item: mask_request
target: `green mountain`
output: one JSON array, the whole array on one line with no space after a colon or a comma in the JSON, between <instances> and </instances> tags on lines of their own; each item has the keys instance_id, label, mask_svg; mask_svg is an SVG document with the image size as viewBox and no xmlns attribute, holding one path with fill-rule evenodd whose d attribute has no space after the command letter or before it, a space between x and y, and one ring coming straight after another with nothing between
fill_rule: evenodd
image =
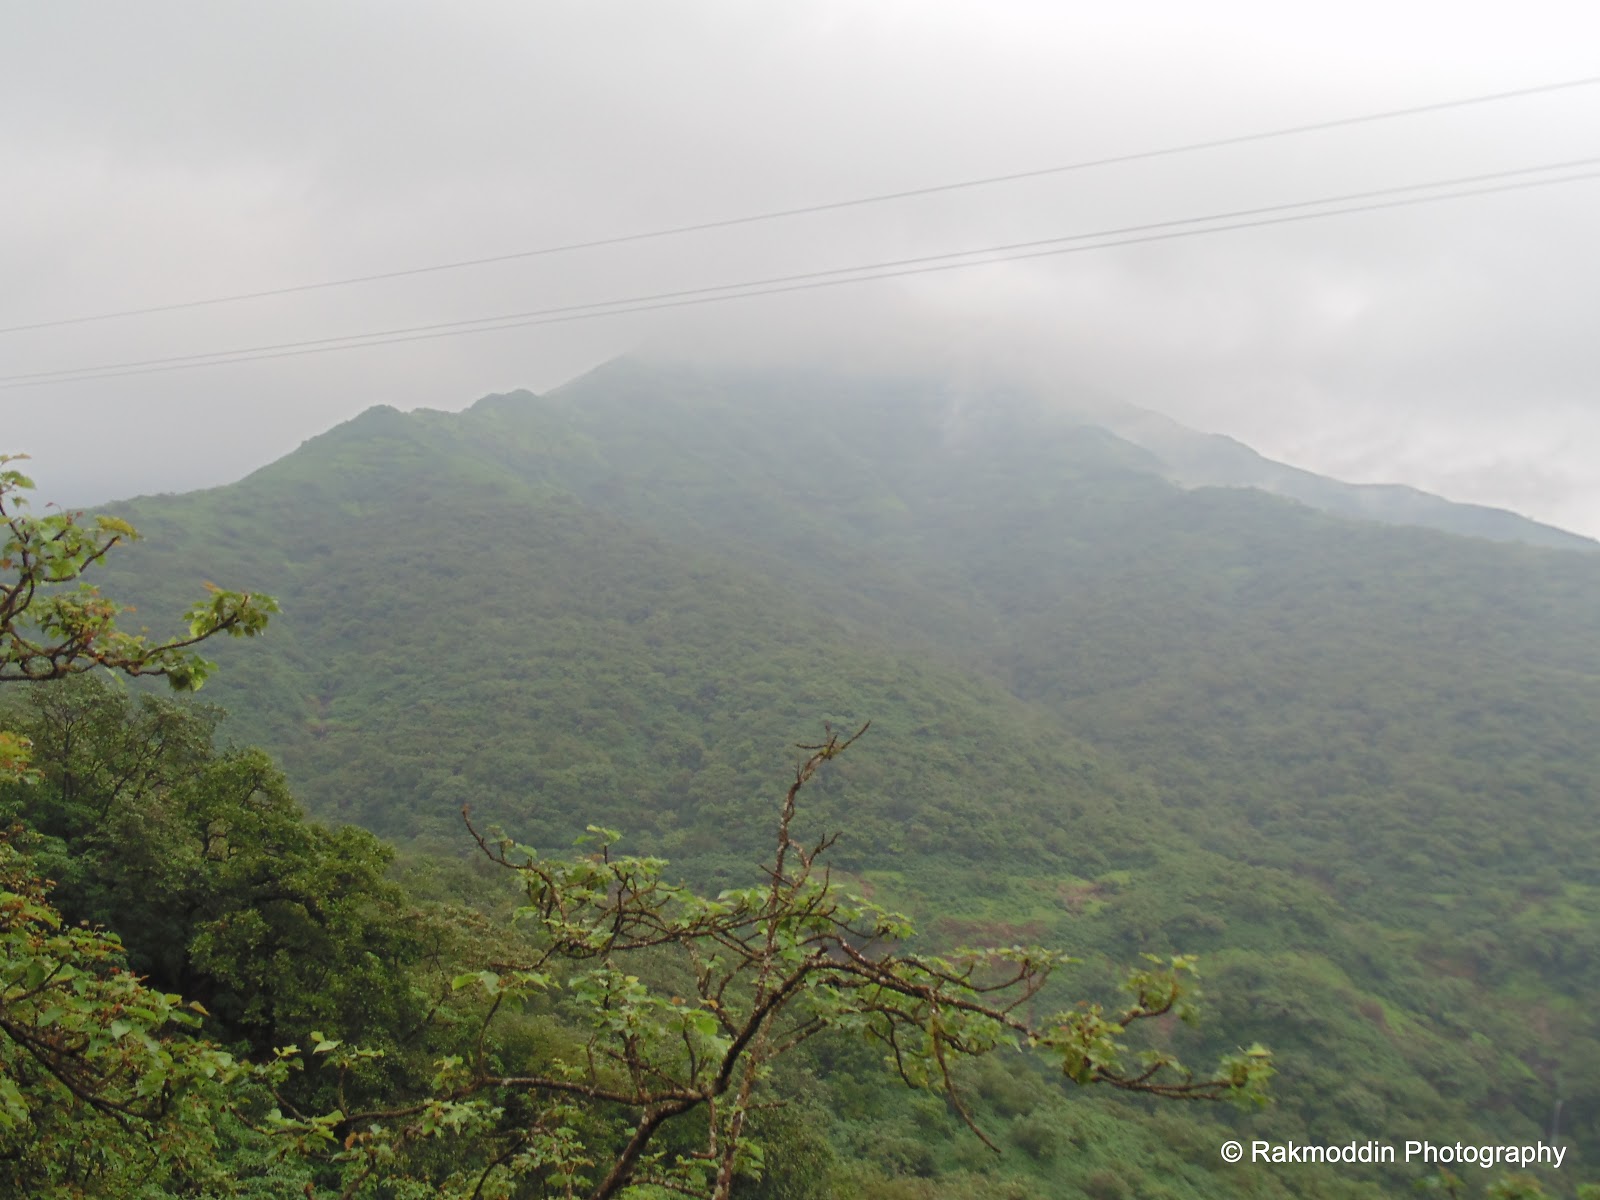
<instances>
[{"instance_id":1,"label":"green mountain","mask_svg":"<svg viewBox=\"0 0 1600 1200\"><path fill-rule=\"evenodd\" d=\"M1214 1002L1200 1033L1171 1035L1199 1055L1260 1038L1280 1053L1279 1103L1260 1115L1168 1110L985 1078L986 1121L1007 1132L1024 1195L1390 1195L1417 1173L1387 1168L1240 1173L1215 1158L1220 1138L1535 1141L1556 1104L1580 1165L1600 1146L1600 868L1594 792L1600 707L1600 556L1338 517L1257 489L1178 486L1169 457L1018 394L809 373L711 372L622 360L546 395L492 395L459 415L374 408L233 486L117 506L147 537L104 582L158 613L211 577L274 592L285 608L266 645L231 647L209 697L233 710L235 734L271 748L313 811L440 851L461 847L461 805L535 843L563 843L590 821L628 830L629 842L709 879L748 878L796 741L871 718L872 732L807 798L814 829L844 829L838 860L865 888L914 914L935 939L1053 940L1086 958L1075 984L1090 990L1139 952L1201 952ZM833 1064L834 1142L878 1172L933 1178L921 1196L969 1195L998 1168L945 1139L947 1119L858 1084L855 1066ZM1586 1176L1581 1166L1545 1182L1558 1194Z\"/></svg>"}]
</instances>

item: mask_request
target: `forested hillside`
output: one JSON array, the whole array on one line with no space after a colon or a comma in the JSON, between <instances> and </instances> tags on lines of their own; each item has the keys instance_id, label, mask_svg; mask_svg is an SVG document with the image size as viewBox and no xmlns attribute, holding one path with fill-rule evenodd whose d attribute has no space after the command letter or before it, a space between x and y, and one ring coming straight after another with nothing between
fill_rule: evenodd
<instances>
[{"instance_id":1,"label":"forested hillside","mask_svg":"<svg viewBox=\"0 0 1600 1200\"><path fill-rule=\"evenodd\" d=\"M270 749L315 816L357 823L414 851L452 857L467 848L461 805L534 845L565 845L591 821L622 829L633 852L665 855L690 878L729 887L764 851L793 746L829 723L872 730L805 795L807 828L844 831L833 861L859 886L916 917L929 944L1047 941L1085 958L1068 987L1093 990L1139 953L1200 953L1210 1002L1199 1032L1171 1035L1202 1058L1260 1039L1278 1054L1273 1106L1255 1115L1061 1091L1047 1076L993 1071L978 1080L979 1120L1011 1148L1000 1160L958 1139L953 1115L890 1090L843 1050L817 1050L812 1109L832 1155L884 1196L1388 1195L1410 1184L1405 1171L1225 1168L1215 1157L1220 1138L1535 1140L1555 1110L1574 1152L1546 1189L1571 1196L1600 1146L1600 1024L1592 1010L1600 943L1595 724L1600 717L1600 556L1338 518L1256 490L1177 487L1153 453L1020 394L810 374L711 372L620 361L550 394L490 396L460 415L375 408L234 486L113 506L147 536L106 573L107 589L163 614L206 579L247 580L283 603L267 644L224 648L208 697L232 711L231 735Z\"/></svg>"}]
</instances>

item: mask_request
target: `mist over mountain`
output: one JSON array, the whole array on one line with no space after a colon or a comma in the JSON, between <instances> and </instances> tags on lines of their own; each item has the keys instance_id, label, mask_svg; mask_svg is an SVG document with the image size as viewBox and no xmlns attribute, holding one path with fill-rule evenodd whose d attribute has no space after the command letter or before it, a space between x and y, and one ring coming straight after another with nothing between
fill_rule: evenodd
<instances>
[{"instance_id":1,"label":"mist over mountain","mask_svg":"<svg viewBox=\"0 0 1600 1200\"><path fill-rule=\"evenodd\" d=\"M1087 414L1093 421L1157 455L1169 479L1186 487L1222 486L1252 488L1293 499L1330 514L1441 530L1450 533L1539 546L1594 551L1600 544L1593 539L1492 507L1448 501L1410 486L1394 484L1350 484L1270 460L1235 439L1220 435L1199 433L1157 413L1126 406L1103 405Z\"/></svg>"},{"instance_id":2,"label":"mist over mountain","mask_svg":"<svg viewBox=\"0 0 1600 1200\"><path fill-rule=\"evenodd\" d=\"M209 577L272 591L285 606L266 647L220 648L225 667L206 694L233 711L232 733L271 748L311 811L450 854L462 845L461 805L536 845L563 845L589 821L612 825L697 878L728 880L759 855L794 742L872 720L869 736L808 797L808 828L842 830L840 868L921 919L936 941L1053 939L1085 957L1090 980L1130 953L1200 952L1221 1002L1198 1035L1173 1034L1196 1053L1258 1037L1280 1053L1279 1103L1261 1115L1159 1115L1117 1100L1072 1099L1072 1112L1115 1112L1168 1195L1228 1195L1228 1177L1197 1178L1166 1145L1177 1121L1190 1145L1213 1144L1223 1129L1333 1143L1384 1131L1482 1139L1535 1139L1557 1100L1580 1163L1600 1131L1600 1028L1588 1001L1600 980L1600 825L1594 821L1600 711L1600 560L1589 541L1512 516L1399 490L1355 488L1267 462L1244 447L1127 409L1095 419L1014 390L797 371L718 370L619 360L552 392L491 395L459 414L373 408L232 486L113 506L146 534L106 583L155 613ZM1382 1195L1393 1178L1312 1171L1259 1184L1263 1195ZM1077 1195L1097 1157L1024 1155L1037 1195ZM941 1150L917 1169L940 1178L963 1167Z\"/></svg>"}]
</instances>

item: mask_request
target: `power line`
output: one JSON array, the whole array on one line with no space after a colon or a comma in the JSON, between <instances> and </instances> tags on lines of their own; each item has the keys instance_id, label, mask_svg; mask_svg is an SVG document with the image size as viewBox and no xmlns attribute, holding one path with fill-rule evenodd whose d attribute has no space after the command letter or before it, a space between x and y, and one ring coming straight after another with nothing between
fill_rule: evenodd
<instances>
[{"instance_id":1,"label":"power line","mask_svg":"<svg viewBox=\"0 0 1600 1200\"><path fill-rule=\"evenodd\" d=\"M1547 178L1491 183L1485 181L1600 164L1600 156L1566 162L1235 211L1068 236L656 294L339 337L0 377L0 390L98 380L428 340L764 296L1147 243L1465 198L1598 179L1600 169ZM1434 188L1434 194L1379 200L1374 198ZM1291 211L1315 207L1318 211Z\"/></svg>"},{"instance_id":2,"label":"power line","mask_svg":"<svg viewBox=\"0 0 1600 1200\"><path fill-rule=\"evenodd\" d=\"M1597 85L1600 75L1566 81L1152 149L1036 169L739 216L549 246L534 249L276 288L1 327L1 335L240 302L389 280L734 227L1049 176L1413 116Z\"/></svg>"}]
</instances>

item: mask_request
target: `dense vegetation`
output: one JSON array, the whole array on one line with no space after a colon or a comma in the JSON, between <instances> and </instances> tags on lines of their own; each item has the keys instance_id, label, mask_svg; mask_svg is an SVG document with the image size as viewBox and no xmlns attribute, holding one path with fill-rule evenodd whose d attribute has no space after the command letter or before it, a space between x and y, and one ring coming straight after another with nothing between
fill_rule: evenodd
<instances>
[{"instance_id":1,"label":"dense vegetation","mask_svg":"<svg viewBox=\"0 0 1600 1200\"><path fill-rule=\"evenodd\" d=\"M943 1094L942 1108L924 1108L924 1133L959 1120L993 1150L964 1096L988 1093L968 1064L1011 1044L1048 1055L1067 1080L1167 1099L1254 1098L1272 1070L1265 1050L1226 1056L1213 1074L1192 1072L1174 1056L1168 1019L1192 1017L1192 964L1182 957L1128 974L1122 1002L1043 1015L1050 977L1071 961L1056 950L1011 946L938 955L895 949L913 936L906 919L840 890L823 862L833 839L799 840L799 792L858 738L829 734L800 765L781 805L766 883L705 898L669 880L665 859L616 854L614 832L593 830L594 850L564 861L470 829L489 863L514 875L526 901L506 927L485 922L495 895L459 874L477 909L427 902L383 875L391 854L368 833L306 824L261 753L213 749L214 714L146 696L136 703L99 680L74 679L34 693L27 708L2 714L27 747L31 777L0 780L0 809L13 823L0 852L0 1181L18 1194L105 1196L397 1195L617 1197L869 1194L885 1181L864 1162L839 1171L818 1128L830 1119L810 1105L774 1118L774 1099L800 1100L811 1072L859 1038L888 1052L902 1080ZM1124 1046L1132 1029L1156 1026L1137 1059Z\"/></svg>"},{"instance_id":2,"label":"dense vegetation","mask_svg":"<svg viewBox=\"0 0 1600 1200\"><path fill-rule=\"evenodd\" d=\"M1262 1047L1224 1056L1211 1074L1186 1067L1172 1050L1171 1019L1193 1019L1192 961L1181 956L1127 973L1119 1002L1048 1011L1047 984L1072 959L1058 950L1017 945L933 953L905 948L915 933L906 918L840 888L825 861L837 837L806 838L797 822L799 793L861 737L828 731L794 770L760 885L705 896L669 878L666 859L616 853L617 833L591 826L576 857L557 859L466 822L485 860L516 878L526 901L499 932L434 905L418 910L383 873L389 855L369 834L307 825L263 754L215 749L215 715L144 698L137 706L85 674L97 667L193 691L213 668L192 647L219 635L259 634L278 606L270 596L219 591L187 612L187 631L164 641L120 627L126 609L83 577L136 530L118 519L28 513L24 475L0 472L0 681L32 685L31 708L6 712L0 806L12 820L0 838L0 1182L18 1195L235 1197L294 1190L308 1196L651 1200L665 1194L728 1200L759 1187L835 1191L817 1136L767 1117L785 1096L774 1077L799 1052L846 1036L878 1045L905 1084L937 1092L981 1143L997 1151L963 1099L967 1064L1008 1047L1040 1051L1072 1082L1174 1100L1260 1101L1272 1059ZM1136 1058L1124 1039L1150 1032ZM41 878L54 865L67 886Z\"/></svg>"},{"instance_id":3,"label":"dense vegetation","mask_svg":"<svg viewBox=\"0 0 1600 1200\"><path fill-rule=\"evenodd\" d=\"M1600 1133L1600 1027L1592 1010L1600 911L1592 731L1600 714L1600 564L1596 557L1339 520L1255 491L1175 488L1149 452L1013 397L814 376L714 375L619 362L550 396L493 396L460 416L375 409L233 487L118 507L150 537L106 578L150 613L169 611L208 577L247 579L283 600L269 652L225 653L213 691L244 737L267 746L314 813L398 839L418 896L468 899L476 876L447 864L465 847L460 805L537 846L564 845L590 821L626 830L629 845L718 888L746 882L770 835L772 785L818 722L873 723L872 734L807 793L814 828L845 831L833 859L850 883L917 918L932 944L1047 942L1083 957L1067 986L1093 994L1138 953L1201 953L1210 1019L1171 1048L1202 1061L1259 1038L1278 1054L1273 1106L1255 1115L1064 1091L1044 1074L991 1059L972 1069L976 1122L1010 1152L996 1161L943 1104L892 1089L851 1043L820 1045L783 1081L798 1103L769 1118L827 1169L770 1174L760 1195L821 1178L841 1194L930 1197L1386 1194L1408 1183L1405 1171L1224 1168L1215 1151L1224 1134L1304 1140L1537 1140L1554 1114L1574 1153L1544 1187L1571 1196ZM347 833L304 835L327 856L339 841L377 872L381 853ZM362 904L391 903L373 875Z\"/></svg>"}]
</instances>

